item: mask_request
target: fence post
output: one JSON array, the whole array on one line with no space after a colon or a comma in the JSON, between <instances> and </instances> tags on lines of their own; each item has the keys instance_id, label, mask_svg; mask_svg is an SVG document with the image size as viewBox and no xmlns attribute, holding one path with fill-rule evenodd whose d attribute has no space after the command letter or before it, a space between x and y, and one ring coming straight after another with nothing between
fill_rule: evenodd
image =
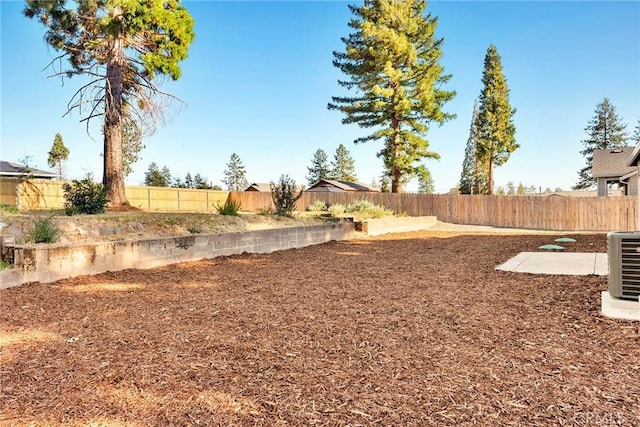
<instances>
[{"instance_id":1,"label":"fence post","mask_svg":"<svg viewBox=\"0 0 640 427\"><path fill-rule=\"evenodd\" d=\"M20 193L20 189L21 181L22 180L18 179L15 187L16 195L16 206L19 211L21 207Z\"/></svg>"}]
</instances>

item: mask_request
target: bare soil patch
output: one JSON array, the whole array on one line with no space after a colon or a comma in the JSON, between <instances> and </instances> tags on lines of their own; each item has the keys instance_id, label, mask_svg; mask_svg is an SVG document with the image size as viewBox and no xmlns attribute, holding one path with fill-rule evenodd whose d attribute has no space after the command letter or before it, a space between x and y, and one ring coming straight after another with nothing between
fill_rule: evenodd
<instances>
[{"instance_id":1,"label":"bare soil patch","mask_svg":"<svg viewBox=\"0 0 640 427\"><path fill-rule=\"evenodd\" d=\"M391 426L462 425L637 425L640 418L640 325L636 322L606 319L599 315L599 292L607 288L605 276L546 276L495 271L494 267L522 251L531 251L561 235L454 235L445 231L425 231L328 244L266 255L242 255L148 270L132 270L61 281L50 285L33 284L0 291L0 425L107 425L111 426L206 425L272 426L307 425L382 425ZM605 234L573 235L578 241L566 251L606 252Z\"/></svg>"}]
</instances>

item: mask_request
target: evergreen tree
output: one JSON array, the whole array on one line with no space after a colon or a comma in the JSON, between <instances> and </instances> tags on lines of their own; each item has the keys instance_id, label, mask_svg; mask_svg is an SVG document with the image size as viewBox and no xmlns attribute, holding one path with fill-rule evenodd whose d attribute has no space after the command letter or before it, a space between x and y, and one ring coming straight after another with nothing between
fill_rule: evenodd
<instances>
[{"instance_id":1,"label":"evergreen tree","mask_svg":"<svg viewBox=\"0 0 640 427\"><path fill-rule=\"evenodd\" d=\"M516 192L517 195L524 195L527 191L523 184L520 182L517 187Z\"/></svg>"},{"instance_id":2,"label":"evergreen tree","mask_svg":"<svg viewBox=\"0 0 640 427\"><path fill-rule=\"evenodd\" d=\"M70 152L68 148L64 144L62 137L60 133L56 133L53 144L51 149L48 153L48 163L49 167L57 167L58 171L58 175L59 179L63 179L63 162L67 160Z\"/></svg>"},{"instance_id":3,"label":"evergreen tree","mask_svg":"<svg viewBox=\"0 0 640 427\"><path fill-rule=\"evenodd\" d=\"M176 188L189 188L183 180L179 177L175 177L171 186L171 187Z\"/></svg>"},{"instance_id":4,"label":"evergreen tree","mask_svg":"<svg viewBox=\"0 0 640 427\"><path fill-rule=\"evenodd\" d=\"M171 175L168 168L165 165L161 171L155 162L152 162L149 166L147 172L145 172L145 180L144 182L145 186L164 187L168 187L172 184Z\"/></svg>"},{"instance_id":5,"label":"evergreen tree","mask_svg":"<svg viewBox=\"0 0 640 427\"><path fill-rule=\"evenodd\" d=\"M639 145L640 143L640 118L639 118L635 128L634 127L634 132L632 136L631 137L631 141L637 145Z\"/></svg>"},{"instance_id":6,"label":"evergreen tree","mask_svg":"<svg viewBox=\"0 0 640 427\"><path fill-rule=\"evenodd\" d=\"M245 189L248 185L245 168L240 158L236 153L232 153L229 163L226 164L227 168L224 172L223 182L229 191L240 191Z\"/></svg>"},{"instance_id":7,"label":"evergreen tree","mask_svg":"<svg viewBox=\"0 0 640 427\"><path fill-rule=\"evenodd\" d=\"M427 168L423 166L420 171L418 175L418 193L425 194L431 194L435 192L435 188L434 181L430 172Z\"/></svg>"},{"instance_id":8,"label":"evergreen tree","mask_svg":"<svg viewBox=\"0 0 640 427\"><path fill-rule=\"evenodd\" d=\"M508 181L506 185L506 195L513 196L511 195L515 195L516 192L514 184L512 181Z\"/></svg>"},{"instance_id":9,"label":"evergreen tree","mask_svg":"<svg viewBox=\"0 0 640 427\"><path fill-rule=\"evenodd\" d=\"M125 177L130 175L133 171L133 165L140 160L140 151L145 148L144 144L142 142L142 131L136 123L127 115L123 124L122 143L123 172Z\"/></svg>"},{"instance_id":10,"label":"evergreen tree","mask_svg":"<svg viewBox=\"0 0 640 427\"><path fill-rule=\"evenodd\" d=\"M208 183L207 178L201 176L200 174L196 174L193 179L194 184L194 188L199 189L210 189L213 187Z\"/></svg>"},{"instance_id":11,"label":"evergreen tree","mask_svg":"<svg viewBox=\"0 0 640 427\"><path fill-rule=\"evenodd\" d=\"M329 168L328 157L325 151L319 148L314 154L311 166L307 167L309 174L306 176L309 187L322 179L329 179Z\"/></svg>"},{"instance_id":12,"label":"evergreen tree","mask_svg":"<svg viewBox=\"0 0 640 427\"><path fill-rule=\"evenodd\" d=\"M441 111L444 104L455 96L455 92L442 90L442 86L451 78L439 63L443 39L434 37L438 19L430 14L424 15L426 4L425 0L365 0L362 6L349 6L353 16L348 25L354 31L346 38L341 38L345 45L345 52L334 52L334 65L348 76L349 80L338 82L343 87L357 92L355 96L343 96L333 97L327 108L344 112L343 124L355 123L364 128L375 128L372 134L355 139L355 143L384 140L384 148L378 153L390 175L392 192L401 192L406 178L416 176L423 158L439 158L438 154L429 150L426 134L432 122L440 124L456 116Z\"/></svg>"},{"instance_id":13,"label":"evergreen tree","mask_svg":"<svg viewBox=\"0 0 640 427\"><path fill-rule=\"evenodd\" d=\"M593 161L593 152L597 149L604 149L624 147L627 139L626 128L626 124L622 123L615 111L615 107L610 103L609 99L605 97L596 107L595 115L584 130L590 136L582 142L585 148L579 152L586 158L586 166L578 171L579 179L578 183L573 186L573 190L581 190L590 188L595 185L595 180L592 176L591 172Z\"/></svg>"},{"instance_id":14,"label":"evergreen tree","mask_svg":"<svg viewBox=\"0 0 640 427\"><path fill-rule=\"evenodd\" d=\"M354 161L346 147L341 143L337 148L334 154L329 173L330 179L341 181L357 182L357 178L355 174L355 166Z\"/></svg>"},{"instance_id":15,"label":"evergreen tree","mask_svg":"<svg viewBox=\"0 0 640 427\"><path fill-rule=\"evenodd\" d=\"M474 103L472 118L470 126L469 135L465 149L465 156L463 162L460 181L458 186L460 194L486 194L488 185L487 178L487 167L478 156L477 147L477 139L478 131L477 127L478 107L477 99Z\"/></svg>"},{"instance_id":16,"label":"evergreen tree","mask_svg":"<svg viewBox=\"0 0 640 427\"><path fill-rule=\"evenodd\" d=\"M124 190L123 127L127 117L126 107L130 109L129 114L153 127L161 109L154 99L163 94L155 84L157 76L167 76L175 80L180 77L179 62L187 57L187 51L194 36L193 30L194 20L178 0L150 0L138 1L116 0L74 0L75 8L65 1L27 0L23 14L28 18L35 18L46 27L45 41L60 53L59 59L66 57L69 61L69 68L55 71L62 78L77 75L89 75L92 81L80 88L68 103L69 110L78 109L87 121L102 115L104 136L103 169L103 182L111 205L127 204ZM50 65L63 63L54 59Z\"/></svg>"},{"instance_id":17,"label":"evergreen tree","mask_svg":"<svg viewBox=\"0 0 640 427\"><path fill-rule=\"evenodd\" d=\"M484 68L482 80L483 86L479 99L479 109L476 121L477 136L476 143L476 155L481 164L486 166L487 170L486 181L487 179L486 194L492 194L494 178L494 167L503 165L509 158L512 152L519 148L515 138L515 126L512 119L517 109L511 107L509 101L509 90L504 76L500 57L495 46L491 44L487 51L484 62Z\"/></svg>"},{"instance_id":18,"label":"evergreen tree","mask_svg":"<svg viewBox=\"0 0 640 427\"><path fill-rule=\"evenodd\" d=\"M191 189L195 188L195 185L194 180L189 172L185 175L185 184L186 188L191 188Z\"/></svg>"},{"instance_id":19,"label":"evergreen tree","mask_svg":"<svg viewBox=\"0 0 640 427\"><path fill-rule=\"evenodd\" d=\"M380 180L380 189L382 193L390 193L391 191L391 180L386 172L381 175Z\"/></svg>"}]
</instances>

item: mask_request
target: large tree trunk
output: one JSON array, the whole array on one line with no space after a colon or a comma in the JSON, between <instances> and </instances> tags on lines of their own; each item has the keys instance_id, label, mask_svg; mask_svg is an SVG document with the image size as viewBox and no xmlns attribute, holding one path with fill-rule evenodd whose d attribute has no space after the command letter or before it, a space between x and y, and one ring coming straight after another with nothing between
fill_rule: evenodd
<instances>
[{"instance_id":1,"label":"large tree trunk","mask_svg":"<svg viewBox=\"0 0 640 427\"><path fill-rule=\"evenodd\" d=\"M110 206L116 206L128 204L125 194L124 185L123 153L122 146L123 120L123 75L125 68L124 46L121 40L116 38L113 42L107 67L105 114L104 119L104 158L103 183L107 191L107 196Z\"/></svg>"},{"instance_id":2,"label":"large tree trunk","mask_svg":"<svg viewBox=\"0 0 640 427\"><path fill-rule=\"evenodd\" d=\"M392 181L391 186L391 193L401 193L403 189L403 173L397 165L397 161L399 153L400 138L399 131L400 123L398 117L393 117L391 125L392 129L395 131L391 142L391 152L393 153L394 159L393 165L391 171L391 177Z\"/></svg>"},{"instance_id":3,"label":"large tree trunk","mask_svg":"<svg viewBox=\"0 0 640 427\"><path fill-rule=\"evenodd\" d=\"M492 196L493 192L494 182L493 183L494 163L494 157L492 154L489 158L488 171L488 181L487 186L488 184L487 194Z\"/></svg>"}]
</instances>

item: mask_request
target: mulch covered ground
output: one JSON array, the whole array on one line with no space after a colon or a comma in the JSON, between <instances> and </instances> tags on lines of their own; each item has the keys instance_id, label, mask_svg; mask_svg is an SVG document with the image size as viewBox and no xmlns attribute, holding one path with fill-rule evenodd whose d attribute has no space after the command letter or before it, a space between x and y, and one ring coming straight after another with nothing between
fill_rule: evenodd
<instances>
[{"instance_id":1,"label":"mulch covered ground","mask_svg":"<svg viewBox=\"0 0 640 427\"><path fill-rule=\"evenodd\" d=\"M495 271L494 267L522 251L532 251L559 236L482 236L423 232L324 245L266 255L243 255L143 271L132 270L62 281L50 285L36 284L0 291L0 425L208 426L371 425L398 426L461 425L640 425L640 323L607 319L599 314L601 291L606 289L606 277L534 275ZM606 252L605 235L579 235L567 251Z\"/></svg>"}]
</instances>

